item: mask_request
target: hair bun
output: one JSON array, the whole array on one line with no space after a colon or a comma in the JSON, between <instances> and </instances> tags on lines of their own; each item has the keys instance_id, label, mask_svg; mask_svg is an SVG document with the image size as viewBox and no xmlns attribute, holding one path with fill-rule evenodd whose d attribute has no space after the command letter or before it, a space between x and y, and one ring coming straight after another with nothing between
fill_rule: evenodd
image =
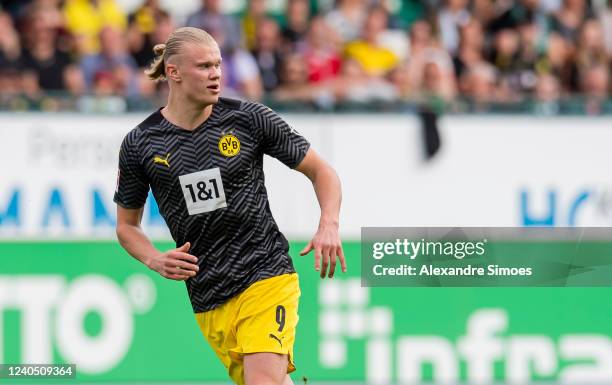
<instances>
[{"instance_id":1,"label":"hair bun","mask_svg":"<svg viewBox=\"0 0 612 385\"><path fill-rule=\"evenodd\" d=\"M166 48L166 44L165 44L161 43L163 44L158 44L154 46L153 50L156 56L162 56L164 53Z\"/></svg>"}]
</instances>

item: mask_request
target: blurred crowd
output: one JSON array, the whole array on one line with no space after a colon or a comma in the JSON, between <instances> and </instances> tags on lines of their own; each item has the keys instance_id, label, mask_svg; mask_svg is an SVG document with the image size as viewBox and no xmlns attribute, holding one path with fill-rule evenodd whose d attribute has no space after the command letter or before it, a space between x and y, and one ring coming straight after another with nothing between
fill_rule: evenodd
<instances>
[{"instance_id":1,"label":"blurred crowd","mask_svg":"<svg viewBox=\"0 0 612 385\"><path fill-rule=\"evenodd\" d=\"M137 104L143 100L163 100L168 85L146 81L143 71L153 59L153 46L164 41L175 28L186 25L205 29L219 42L223 58L223 96L309 105L325 109L341 103L403 102L451 104L460 99L476 108L493 103L513 105L530 102L544 113L557 113L567 98L582 100L585 113L596 113L609 109L610 73L612 54L612 0L340 0L334 1L286 0L283 12L270 13L265 0L247 0L243 10L237 14L223 13L221 0L200 0L199 9L181 21L156 0L144 0L132 13L126 13L115 0L0 0L0 104L13 109L60 109L66 101L77 100L81 110L125 110L128 103Z\"/></svg>"}]
</instances>

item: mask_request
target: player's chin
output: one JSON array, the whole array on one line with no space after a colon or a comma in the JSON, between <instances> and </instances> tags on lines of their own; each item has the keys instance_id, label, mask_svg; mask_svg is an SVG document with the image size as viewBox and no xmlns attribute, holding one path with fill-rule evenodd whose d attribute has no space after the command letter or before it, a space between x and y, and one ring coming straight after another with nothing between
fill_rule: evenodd
<instances>
[{"instance_id":1,"label":"player's chin","mask_svg":"<svg viewBox=\"0 0 612 385\"><path fill-rule=\"evenodd\" d=\"M218 102L220 95L220 93L213 93L209 91L204 96L203 100L204 104L214 104Z\"/></svg>"}]
</instances>

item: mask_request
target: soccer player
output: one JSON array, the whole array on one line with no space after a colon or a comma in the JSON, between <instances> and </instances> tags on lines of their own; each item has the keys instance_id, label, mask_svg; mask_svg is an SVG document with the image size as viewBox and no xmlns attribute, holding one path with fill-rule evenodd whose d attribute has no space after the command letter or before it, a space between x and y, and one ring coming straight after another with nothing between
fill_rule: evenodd
<instances>
[{"instance_id":1,"label":"soccer player","mask_svg":"<svg viewBox=\"0 0 612 385\"><path fill-rule=\"evenodd\" d=\"M231 378L239 385L291 385L290 372L294 371L293 347L298 316L299 283L288 250L288 243L272 217L264 184L263 155L268 154L304 174L312 181L321 209L318 231L300 254L305 255L314 250L315 266L321 277L333 278L338 260L344 273L346 265L338 232L341 186L335 171L312 150L307 140L270 109L261 104L221 98L221 58L218 44L203 30L187 27L174 31L165 43L155 47L156 59L147 73L152 80L168 80L169 90L167 105L154 113L126 135L120 149L118 182L114 200L117 204L117 235L120 243L131 255L166 278L185 281L195 317L203 334L227 369ZM143 207L150 187L178 248L162 252L155 248L140 227Z\"/></svg>"}]
</instances>

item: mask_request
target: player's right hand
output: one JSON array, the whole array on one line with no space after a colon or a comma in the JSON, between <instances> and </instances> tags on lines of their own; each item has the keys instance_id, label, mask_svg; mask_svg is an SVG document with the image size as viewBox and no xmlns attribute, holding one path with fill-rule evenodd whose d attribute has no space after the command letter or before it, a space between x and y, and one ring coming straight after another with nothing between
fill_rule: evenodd
<instances>
[{"instance_id":1,"label":"player's right hand","mask_svg":"<svg viewBox=\"0 0 612 385\"><path fill-rule=\"evenodd\" d=\"M182 281L195 276L199 270L199 267L197 263L198 258L188 253L191 245L188 241L184 245L178 248L170 250L152 257L148 267L157 272L163 277L169 279Z\"/></svg>"}]
</instances>

